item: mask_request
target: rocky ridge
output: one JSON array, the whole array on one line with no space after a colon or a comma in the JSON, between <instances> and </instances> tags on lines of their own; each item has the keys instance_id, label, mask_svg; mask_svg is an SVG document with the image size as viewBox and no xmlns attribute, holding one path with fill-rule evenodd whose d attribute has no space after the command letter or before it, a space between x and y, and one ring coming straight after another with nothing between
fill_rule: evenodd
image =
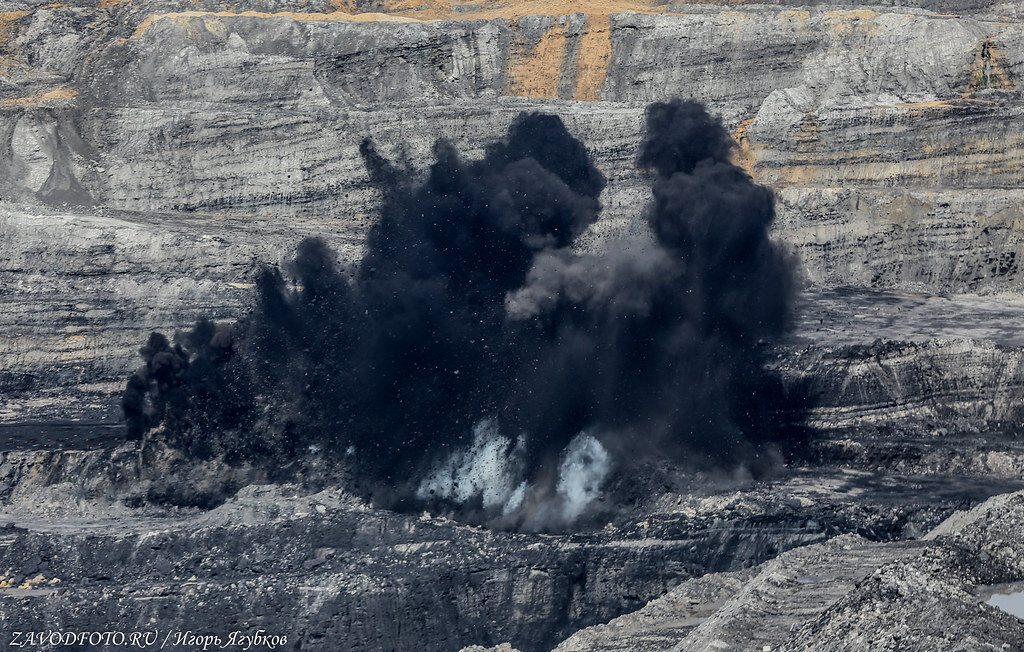
<instances>
[{"instance_id":1,"label":"rocky ridge","mask_svg":"<svg viewBox=\"0 0 1024 652\"><path fill-rule=\"evenodd\" d=\"M705 577L684 583L637 612L577 633L555 648L561 652L584 650L866 650L1016 650L1024 633L1024 622L984 602L985 586L1021 582L1019 538L1005 531L1015 528L1023 496L1019 492L989 500L968 513L958 513L917 542L872 544L848 535L785 553L751 571Z\"/></svg>"}]
</instances>

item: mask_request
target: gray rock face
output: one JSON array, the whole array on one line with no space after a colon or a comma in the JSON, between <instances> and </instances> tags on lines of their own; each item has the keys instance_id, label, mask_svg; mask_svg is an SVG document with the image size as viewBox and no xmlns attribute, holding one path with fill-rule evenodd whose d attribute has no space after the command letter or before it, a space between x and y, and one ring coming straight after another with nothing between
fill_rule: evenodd
<instances>
[{"instance_id":1,"label":"gray rock face","mask_svg":"<svg viewBox=\"0 0 1024 652\"><path fill-rule=\"evenodd\" d=\"M1021 492L991 499L968 514L959 513L919 542L872 544L852 536L837 537L827 542L787 552L755 569L688 581L639 611L576 633L556 648L561 651L590 650L862 650L994 650L1015 649L1024 635L1024 622L983 602L984 585L1021 580L1019 538L1006 530L1019 527ZM1001 556L997 559L988 551L995 549Z\"/></svg>"},{"instance_id":2,"label":"gray rock face","mask_svg":"<svg viewBox=\"0 0 1024 652\"><path fill-rule=\"evenodd\" d=\"M890 486L858 472L819 473L755 485L734 480L681 493L651 491L659 499L590 533L562 535L491 532L427 514L415 516L377 510L333 487L314 492L296 485L252 484L212 511L128 506L136 495L186 469L163 460L139 466L132 445L112 451L46 453L10 451L0 455L5 520L14 524L0 531L0 622L13 629L82 629L113 621L126 628L160 628L222 633L260 628L289 635L288 649L336 649L337 640L358 649L458 649L464 645L512 642L520 651L549 649L575 631L638 608L657 598L625 627L597 628L669 645L740 609L753 628L728 627L719 637L755 630L761 618L781 617L763 636L769 641L823 611L873 569L921 550L920 543L872 544L853 534L803 549L853 527L876 540L891 540L912 525L925 532L957 508L973 503L972 492L994 488L947 485L923 501L893 501ZM787 587L793 605L766 596L766 587ZM570 639L581 646L602 638L588 629ZM727 606L757 598L758 610ZM195 469L195 475L223 474L223 468ZM796 547L767 566L748 568ZM814 596L799 592L800 587L817 583ZM832 560L837 554L851 557L836 566Z\"/></svg>"},{"instance_id":3,"label":"gray rock face","mask_svg":"<svg viewBox=\"0 0 1024 652\"><path fill-rule=\"evenodd\" d=\"M340 213L348 218L361 197L343 205L338 191L363 181L349 149L365 135L425 153L436 134L481 144L500 132L507 112L493 110L499 96L602 100L600 104L556 109L585 116L578 132L611 169L631 160L632 151L602 145L639 120L602 119L612 102L633 106L680 95L705 101L740 131L750 167L766 181L797 185L1013 185L1019 182L1021 157L1011 125L1020 109L1015 87L1024 56L1017 22L900 12L752 7L739 12L577 14L544 17L518 16L513 8L470 11L458 22L451 16L354 18L348 14L270 13L247 15L160 11L148 15L89 15L100 24L127 19L95 35L80 33L83 7L57 22L75 48L59 48L33 37L55 18L35 12L11 19L24 63L51 71L51 86L17 98L39 86L35 69L12 76L2 121L8 134L9 194L53 202L91 203L131 210L168 210L218 207L237 212ZM481 99L477 109L451 106Z\"/></svg>"},{"instance_id":4,"label":"gray rock face","mask_svg":"<svg viewBox=\"0 0 1024 652\"><path fill-rule=\"evenodd\" d=\"M1018 230L1024 198L1018 189L979 189L963 190L789 187L779 190L779 216L776 232L797 251L809 283L817 287L831 288L853 286L894 289L929 294L1021 294L1019 271Z\"/></svg>"},{"instance_id":5,"label":"gray rock face","mask_svg":"<svg viewBox=\"0 0 1024 652\"><path fill-rule=\"evenodd\" d=\"M861 649L865 646L882 650L909 649L994 650L1011 649L1018 646L1024 635L1021 620L982 601L982 586L1021 581L1019 537L1009 532L1019 528L1022 495L1018 493L992 499L973 511L973 516L985 516L964 524L958 519L937 528L929 538L935 541L921 556L883 567L816 619L803 626L797 634L779 648L785 650L837 649L842 650Z\"/></svg>"},{"instance_id":6,"label":"gray rock face","mask_svg":"<svg viewBox=\"0 0 1024 652\"><path fill-rule=\"evenodd\" d=\"M984 586L1021 581L1019 493L934 526L955 511L1022 485L1024 456L1019 440L1024 395L1020 244L1024 156L1020 134L1024 43L1019 3L978 0L866 1L847 7L819 3L660 5L620 2L425 4L264 0L231 4L204 0L195 3L3 4L0 23L0 447L0 509L13 526L0 528L0 621L4 629L91 628L112 623L221 632L258 626L288 634L291 649L443 649L510 643L520 650L563 649L998 649L1021 641L1021 622L980 603ZM422 169L440 136L474 158L523 110L557 113L609 177L601 219L577 246L590 249L640 227L649 189L634 164L646 103L678 96L703 100L736 132L738 162L778 193L775 237L794 251L806 286L793 335L773 348L772 364L790 387L808 393L814 438L802 467L762 483L655 466L609 488L608 527L570 536L491 532L432 515L412 516L377 510L337 489L339 480L311 461L305 484L273 486L264 470L194 467L149 451L110 447L120 388L148 331L182 328L201 315L228 320L245 307L255 270L287 259L302 236L321 235L353 262L379 203L356 151L367 135L391 158ZM241 492L215 509L156 507L147 498L186 503L227 488Z\"/></svg>"},{"instance_id":7,"label":"gray rock face","mask_svg":"<svg viewBox=\"0 0 1024 652\"><path fill-rule=\"evenodd\" d=\"M727 13L707 5L657 13L584 5L563 14L530 16L515 6L366 14L332 13L328 6L253 5L215 14L220 6L183 7L167 3L141 7L32 7L4 14L10 66L0 105L0 193L25 203L4 205L5 254L0 260L5 300L15 308L0 318L5 331L17 335L0 349L0 371L9 417L43 414L33 406L67 403L56 396L79 396L88 415L102 415L114 385L133 364L135 345L150 328L180 328L200 312L227 318L238 309L257 264L280 261L303 234L324 233L354 260L363 231L374 218L375 199L355 149L369 135L388 154L421 168L429 159L431 143L444 135L469 156L477 155L522 109L557 112L590 149L610 179L603 218L590 237L596 243L636 224L648 191L633 166L645 102L681 95L702 99L737 129L741 158L758 179L780 188L778 238L791 244L812 287L855 285L929 293L1018 293L1017 233L1021 156L1015 125L1021 105L1016 86L1023 60L1019 26L1005 8L983 3L937 3L918 9L747 6ZM90 206L71 210L42 211L39 203ZM974 16L938 15L928 9Z\"/></svg>"}]
</instances>

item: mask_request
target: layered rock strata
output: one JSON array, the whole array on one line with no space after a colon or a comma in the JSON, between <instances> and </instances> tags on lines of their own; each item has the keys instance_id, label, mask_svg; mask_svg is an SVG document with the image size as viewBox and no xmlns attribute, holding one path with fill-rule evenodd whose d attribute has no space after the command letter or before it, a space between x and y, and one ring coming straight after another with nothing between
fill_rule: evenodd
<instances>
[{"instance_id":1,"label":"layered rock strata","mask_svg":"<svg viewBox=\"0 0 1024 652\"><path fill-rule=\"evenodd\" d=\"M1017 3L980 0L864 1L856 7L807 2L667 4L615 1L535 3L245 2L205 1L83 4L5 3L0 12L0 446L0 498L11 525L0 532L0 618L5 630L123 624L217 630L260 626L287 631L302 648L445 649L509 642L523 650L562 649L889 649L995 649L1021 641L1021 622L984 605L980 587L1019 581L1019 494L997 500L915 541L952 512L1018 486L1024 472L1020 320L1024 315L1019 260L1024 154L1020 140L1023 17ZM804 421L816 434L801 467L763 485L732 477L676 487L671 473L656 469L608 489L618 500L636 499L605 528L574 536L494 533L431 515L411 516L376 510L316 477L311 486L272 487L258 470L143 464L133 447L115 449L118 391L148 330L182 328L201 315L227 320L245 308L255 270L287 259L302 236L321 235L354 262L378 204L356 150L367 135L394 160L422 169L438 136L475 157L523 110L557 113L609 177L601 220L578 246L593 247L639 227L649 190L635 160L646 103L678 96L703 100L735 131L738 162L778 192L775 237L794 251L806 287L792 336L771 350L772 367L810 402ZM249 485L216 509L156 507L147 500L191 506ZM938 628L949 622L962 634L957 641Z\"/></svg>"}]
</instances>

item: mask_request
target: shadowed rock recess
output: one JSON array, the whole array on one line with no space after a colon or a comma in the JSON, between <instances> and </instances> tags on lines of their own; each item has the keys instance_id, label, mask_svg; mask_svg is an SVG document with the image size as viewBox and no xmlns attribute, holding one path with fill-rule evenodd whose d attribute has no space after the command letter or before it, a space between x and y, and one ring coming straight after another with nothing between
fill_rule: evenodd
<instances>
[{"instance_id":1,"label":"shadowed rock recess","mask_svg":"<svg viewBox=\"0 0 1024 652\"><path fill-rule=\"evenodd\" d=\"M1000 0L901 0L659 3L640 0L463 1L317 0L39 2L0 0L0 524L0 647L10 647L14 631L189 631L222 636L262 629L296 650L1024 650L1024 620L993 605L1024 586L1024 167L1024 9ZM649 150L649 105L679 99L700 102L726 129L688 165ZM132 438L121 405L145 344L149 366L126 403ZM541 139L519 148L516 132L530 119L545 121ZM423 330L400 331L391 317L413 313ZM276 314L277 341L252 325ZM468 214L474 219L471 239L448 218ZM657 336L637 336L656 317L667 318ZM203 390L182 394L183 378L203 380ZM721 226L753 204L755 217ZM684 215L689 232L658 216ZM199 402L245 409L193 410Z\"/></svg>"}]
</instances>

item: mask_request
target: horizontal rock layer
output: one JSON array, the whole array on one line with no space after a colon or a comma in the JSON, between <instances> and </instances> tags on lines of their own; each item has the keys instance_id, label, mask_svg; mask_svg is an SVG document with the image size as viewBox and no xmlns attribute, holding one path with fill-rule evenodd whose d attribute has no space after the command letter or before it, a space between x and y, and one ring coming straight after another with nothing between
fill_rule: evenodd
<instances>
[{"instance_id":1,"label":"horizontal rock layer","mask_svg":"<svg viewBox=\"0 0 1024 652\"><path fill-rule=\"evenodd\" d=\"M515 105L493 112L495 99L506 96L602 100L555 110L583 115L579 131L604 165L620 168L632 152L607 147L639 128L642 104L677 96L701 99L738 131L744 163L764 182L793 185L1020 186L1022 154L1014 128L1021 104L1016 82L1024 65L1020 24L1013 19L960 18L920 12L761 8L657 14L637 5L642 13L573 13L533 16L507 11L454 14L426 20L340 13L168 11L114 16L81 8L41 9L8 18L11 65L6 99L0 100L0 162L6 194L57 203L90 203L126 209L167 210L219 207L235 211L338 213L343 205L333 196L357 182L351 146L365 135L423 153L436 133L478 143L494 137Z\"/></svg>"}]
</instances>

